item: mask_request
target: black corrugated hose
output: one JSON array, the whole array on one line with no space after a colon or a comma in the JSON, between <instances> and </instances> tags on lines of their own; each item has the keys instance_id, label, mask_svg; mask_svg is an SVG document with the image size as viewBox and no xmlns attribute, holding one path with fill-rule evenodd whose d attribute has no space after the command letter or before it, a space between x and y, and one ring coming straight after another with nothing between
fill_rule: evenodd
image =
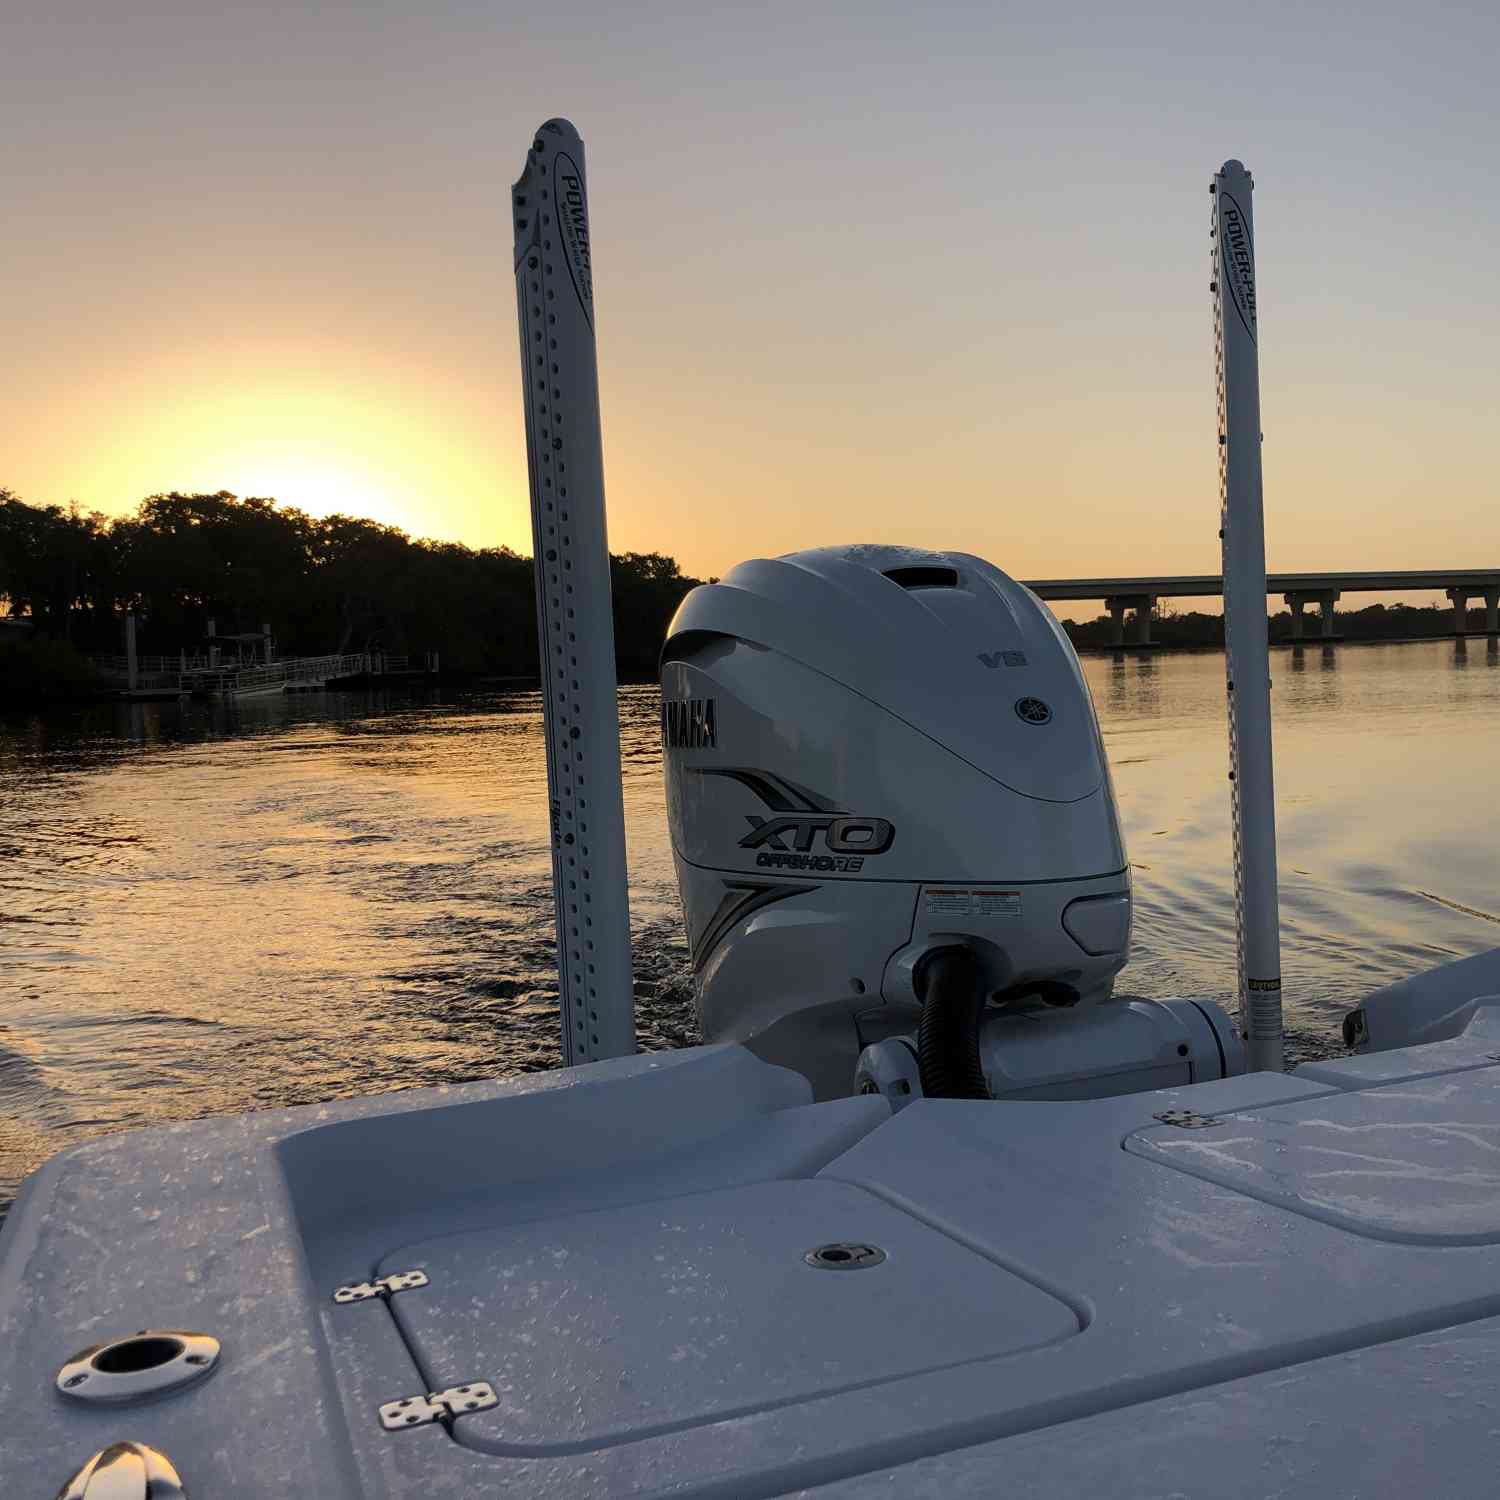
<instances>
[{"instance_id":1,"label":"black corrugated hose","mask_svg":"<svg viewBox=\"0 0 1500 1500\"><path fill-rule=\"evenodd\" d=\"M924 1095L929 1098L989 1099L990 1095L980 1061L979 1044L980 1020L988 997L973 953L963 946L951 946L928 954L922 968L923 1006L918 1031L918 1054L919 1076Z\"/></svg>"},{"instance_id":2,"label":"black corrugated hose","mask_svg":"<svg viewBox=\"0 0 1500 1500\"><path fill-rule=\"evenodd\" d=\"M973 952L965 947L957 945L932 951L924 960L919 976L923 997L917 1048L920 1081L925 1098L988 1099L992 1097L981 1064L979 1040L987 999L1002 1004L1031 996L1054 1008L1077 1004L1080 992L1064 982L1052 980L1024 980L990 998Z\"/></svg>"}]
</instances>

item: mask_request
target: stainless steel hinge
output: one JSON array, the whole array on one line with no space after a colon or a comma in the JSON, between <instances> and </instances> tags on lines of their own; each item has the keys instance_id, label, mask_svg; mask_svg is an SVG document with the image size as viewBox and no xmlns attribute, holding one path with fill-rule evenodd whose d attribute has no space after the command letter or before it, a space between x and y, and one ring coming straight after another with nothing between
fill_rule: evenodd
<instances>
[{"instance_id":1,"label":"stainless steel hinge","mask_svg":"<svg viewBox=\"0 0 1500 1500\"><path fill-rule=\"evenodd\" d=\"M334 1303L341 1305L369 1300L378 1297L386 1298L398 1292L428 1286L429 1277L419 1269L380 1278L376 1280L339 1286L333 1294Z\"/></svg>"},{"instance_id":2,"label":"stainless steel hinge","mask_svg":"<svg viewBox=\"0 0 1500 1500\"><path fill-rule=\"evenodd\" d=\"M492 1386L486 1382L476 1382L444 1390L386 1403L378 1407L382 1425L388 1432L451 1420L461 1415L498 1406L498 1398Z\"/></svg>"},{"instance_id":3,"label":"stainless steel hinge","mask_svg":"<svg viewBox=\"0 0 1500 1500\"><path fill-rule=\"evenodd\" d=\"M1195 1111L1182 1109L1170 1109L1155 1113L1153 1118L1165 1125L1188 1129L1213 1127L1222 1123L1218 1117L1199 1113Z\"/></svg>"}]
</instances>

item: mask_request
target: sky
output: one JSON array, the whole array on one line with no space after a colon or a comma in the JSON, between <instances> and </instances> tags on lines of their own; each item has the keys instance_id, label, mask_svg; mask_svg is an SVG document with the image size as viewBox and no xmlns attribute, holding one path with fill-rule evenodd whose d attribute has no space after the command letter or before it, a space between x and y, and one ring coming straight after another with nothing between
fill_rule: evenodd
<instances>
[{"instance_id":1,"label":"sky","mask_svg":"<svg viewBox=\"0 0 1500 1500\"><path fill-rule=\"evenodd\" d=\"M367 515L422 536L531 550L507 193L538 122L568 116L587 142L611 549L668 552L699 577L722 573L739 559L846 541L885 541L981 553L1018 578L1218 571L1218 509L1207 186L1221 160L1240 157L1255 173L1268 564L1285 571L1497 565L1497 123L1492 74L1500 23L1494 4L879 5L425 4L0 0L0 287L0 484L26 500L122 514L151 492L233 490L324 513Z\"/></svg>"}]
</instances>

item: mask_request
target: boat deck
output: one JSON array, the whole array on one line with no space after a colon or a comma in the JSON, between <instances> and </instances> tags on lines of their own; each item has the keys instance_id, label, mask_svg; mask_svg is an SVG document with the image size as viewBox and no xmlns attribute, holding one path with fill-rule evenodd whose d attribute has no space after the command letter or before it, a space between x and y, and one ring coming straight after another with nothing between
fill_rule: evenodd
<instances>
[{"instance_id":1,"label":"boat deck","mask_svg":"<svg viewBox=\"0 0 1500 1500\"><path fill-rule=\"evenodd\" d=\"M805 1081L731 1046L643 1056L553 1074L177 1126L108 1138L62 1154L28 1182L0 1240L0 1467L13 1494L50 1494L92 1452L122 1438L152 1443L174 1461L191 1496L342 1496L927 1494L1291 1495L1489 1492L1497 1417L1487 1378L1500 1338L1500 1014L1485 1005L1457 1040L1125 1098L1067 1103L915 1102L893 1118L878 1095L812 1105ZM206 1331L224 1346L214 1374L177 1394L129 1407L86 1408L53 1389L59 1367L81 1347L147 1327ZM420 1271L426 1283L349 1303L337 1288ZM392 1431L380 1409L462 1386L483 1396L408 1406Z\"/></svg>"}]
</instances>

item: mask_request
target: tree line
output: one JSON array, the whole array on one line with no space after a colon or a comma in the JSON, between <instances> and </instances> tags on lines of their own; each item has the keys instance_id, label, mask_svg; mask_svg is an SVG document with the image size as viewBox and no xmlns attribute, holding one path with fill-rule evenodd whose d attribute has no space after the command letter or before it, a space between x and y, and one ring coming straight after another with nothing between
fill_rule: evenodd
<instances>
[{"instance_id":1,"label":"tree line","mask_svg":"<svg viewBox=\"0 0 1500 1500\"><path fill-rule=\"evenodd\" d=\"M46 653L59 667L77 653L121 653L124 615L135 613L141 653L171 655L201 646L210 620L220 635L258 631L269 622L281 656L374 650L417 656L437 650L445 672L473 676L534 676L537 658L532 560L505 547L481 548L412 538L397 528L342 515L317 518L268 498L172 493L149 496L130 515L116 518L53 505L33 506L0 488L0 615L30 622L31 654ZM700 581L683 574L674 559L655 552L611 556L616 651L622 678L653 677L665 628L683 595Z\"/></svg>"},{"instance_id":2,"label":"tree line","mask_svg":"<svg viewBox=\"0 0 1500 1500\"><path fill-rule=\"evenodd\" d=\"M121 653L123 617L135 613L141 653L169 655L201 646L210 620L221 634L256 632L269 622L282 656L375 650L414 656L437 650L446 674L531 677L537 669L532 560L505 547L474 549L460 544L413 539L397 528L343 515L316 518L267 498L172 493L149 496L130 515L116 518L53 505L33 506L0 488L0 621L22 619L31 630L0 629L0 694L11 699L88 686L87 652ZM658 553L625 553L611 557L615 641L621 678L652 679L668 623L682 597L700 581L682 573L675 559ZM1452 632L1450 609L1375 605L1337 614L1337 633L1352 640L1436 636ZM1152 640L1167 645L1222 645L1223 618L1164 607L1152 618ZM1110 617L1063 625L1079 647L1107 647L1113 638ZM1272 640L1291 636L1291 613L1281 610L1268 620ZM1320 626L1314 615L1305 626L1314 643ZM1483 628L1482 610L1470 615L1470 628Z\"/></svg>"}]
</instances>

